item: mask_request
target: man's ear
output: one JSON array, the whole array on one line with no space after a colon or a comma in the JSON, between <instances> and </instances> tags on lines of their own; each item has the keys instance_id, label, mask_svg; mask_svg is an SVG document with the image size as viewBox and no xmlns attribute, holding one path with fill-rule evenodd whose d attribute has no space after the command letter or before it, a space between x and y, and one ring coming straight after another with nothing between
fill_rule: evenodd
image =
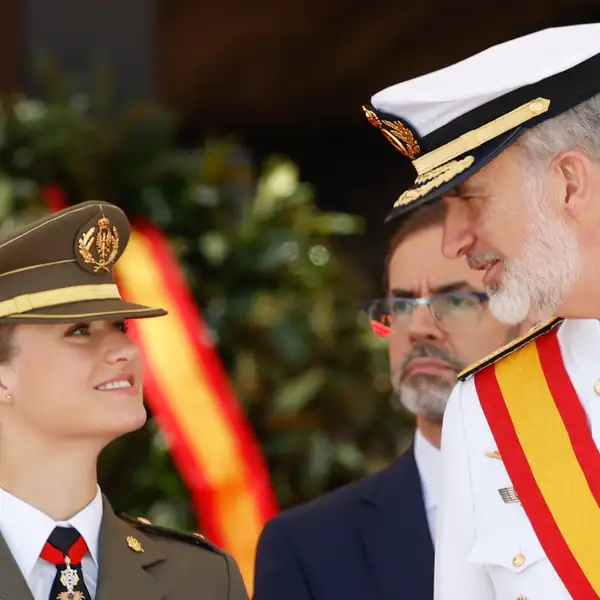
<instances>
[{"instance_id":1,"label":"man's ear","mask_svg":"<svg viewBox=\"0 0 600 600\"><path fill-rule=\"evenodd\" d=\"M584 152L576 150L567 150L560 153L553 159L551 169L560 182L559 188L562 194L563 209L567 211L572 218L578 221L583 220L588 213L590 206L594 201L593 194L594 187L593 182L597 177L597 167Z\"/></svg>"}]
</instances>

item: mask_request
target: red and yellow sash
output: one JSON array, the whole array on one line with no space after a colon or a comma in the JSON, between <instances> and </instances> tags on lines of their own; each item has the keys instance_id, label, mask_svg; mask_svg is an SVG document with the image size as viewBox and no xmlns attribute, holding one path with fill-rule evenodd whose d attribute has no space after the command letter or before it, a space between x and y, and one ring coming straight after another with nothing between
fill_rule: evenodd
<instances>
[{"instance_id":1,"label":"red and yellow sash","mask_svg":"<svg viewBox=\"0 0 600 600\"><path fill-rule=\"evenodd\" d=\"M586 416L564 365L557 336L558 328L537 338L496 363L476 373L475 382L477 393L505 466L525 511L547 556L572 597L577 600L600 599L600 453L593 440Z\"/></svg>"}]
</instances>

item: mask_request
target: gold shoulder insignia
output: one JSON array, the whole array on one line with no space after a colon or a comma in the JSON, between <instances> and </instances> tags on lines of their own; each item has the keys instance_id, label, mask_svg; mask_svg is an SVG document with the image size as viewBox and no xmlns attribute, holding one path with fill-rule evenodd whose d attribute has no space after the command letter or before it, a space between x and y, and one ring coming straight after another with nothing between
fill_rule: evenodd
<instances>
[{"instance_id":1,"label":"gold shoulder insignia","mask_svg":"<svg viewBox=\"0 0 600 600\"><path fill-rule=\"evenodd\" d=\"M199 533L190 533L171 529L153 524L147 519L140 517L134 517L124 514L120 517L129 524L146 533L155 536L172 539L193 544L210 550L223 555L223 551Z\"/></svg>"},{"instance_id":2,"label":"gold shoulder insignia","mask_svg":"<svg viewBox=\"0 0 600 600\"><path fill-rule=\"evenodd\" d=\"M464 381L486 367L509 355L533 340L550 331L555 327L562 323L564 319L555 317L532 328L524 335L514 340L478 361L474 363L459 373L457 377L460 381Z\"/></svg>"}]
</instances>

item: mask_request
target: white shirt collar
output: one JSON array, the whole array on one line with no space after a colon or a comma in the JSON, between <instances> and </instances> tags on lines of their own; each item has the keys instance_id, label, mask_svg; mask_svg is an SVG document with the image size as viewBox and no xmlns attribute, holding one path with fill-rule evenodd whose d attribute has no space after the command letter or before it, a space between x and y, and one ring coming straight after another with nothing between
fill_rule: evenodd
<instances>
[{"instance_id":1,"label":"white shirt collar","mask_svg":"<svg viewBox=\"0 0 600 600\"><path fill-rule=\"evenodd\" d=\"M424 437L418 428L415 435L414 448L415 458L421 481L423 492L425 507L427 511L437 507L439 495L439 489L441 473L441 454L440 450Z\"/></svg>"},{"instance_id":2,"label":"white shirt collar","mask_svg":"<svg viewBox=\"0 0 600 600\"><path fill-rule=\"evenodd\" d=\"M0 487L0 532L4 538L8 547L26 579L31 573L49 536L56 526L71 526L76 528L84 539L94 561L98 566L99 539L103 508L101 492L98 486L95 498L82 510L66 522L58 522L39 510L4 490Z\"/></svg>"}]
</instances>

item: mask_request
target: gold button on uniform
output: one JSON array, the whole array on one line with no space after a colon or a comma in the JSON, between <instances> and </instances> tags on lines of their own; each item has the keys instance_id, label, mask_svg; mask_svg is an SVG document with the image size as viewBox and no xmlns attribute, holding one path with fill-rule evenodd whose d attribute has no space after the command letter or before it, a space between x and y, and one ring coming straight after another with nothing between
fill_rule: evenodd
<instances>
[{"instance_id":1,"label":"gold button on uniform","mask_svg":"<svg viewBox=\"0 0 600 600\"><path fill-rule=\"evenodd\" d=\"M594 390L596 394L600 396L600 379L597 379L594 384Z\"/></svg>"},{"instance_id":2,"label":"gold button on uniform","mask_svg":"<svg viewBox=\"0 0 600 600\"><path fill-rule=\"evenodd\" d=\"M525 557L522 553L519 553L512 559L512 563L515 568L518 568L522 566L525 562Z\"/></svg>"}]
</instances>

